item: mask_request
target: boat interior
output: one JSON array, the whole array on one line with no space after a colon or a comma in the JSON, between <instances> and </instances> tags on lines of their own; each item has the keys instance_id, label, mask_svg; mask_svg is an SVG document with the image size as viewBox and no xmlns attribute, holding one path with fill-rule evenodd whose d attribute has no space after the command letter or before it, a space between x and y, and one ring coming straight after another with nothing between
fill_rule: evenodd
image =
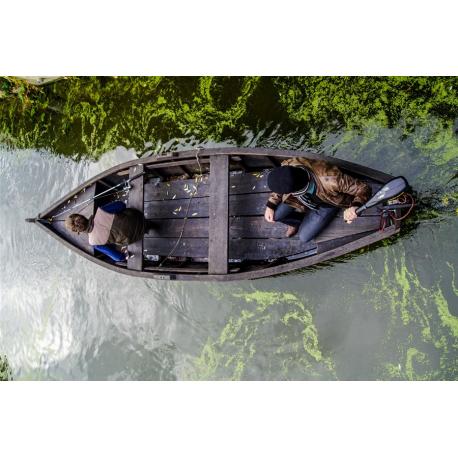
<instances>
[{"instance_id":1,"label":"boat interior","mask_svg":"<svg viewBox=\"0 0 458 458\"><path fill-rule=\"evenodd\" d=\"M111 201L120 200L130 207L141 209L144 213L148 228L142 241L129 248L129 252L134 253L133 259L115 264L126 269L156 272L166 272L177 271L194 274L227 273L258 269L315 255L344 245L379 229L380 217L377 207L370 209L352 224L345 224L341 210L330 224L311 242L302 242L297 236L285 238L286 226L280 223L268 223L264 218L265 205L268 198L267 177L270 169L279 165L286 157L255 155L220 155L215 157L203 156L139 164L105 176L72 197L42 217L52 218L51 230L68 242L92 256L112 264L111 260L93 249L88 243L87 234L73 234L64 227L65 216L74 212L83 214L88 217L94 214L97 208ZM352 170L343 171L366 180L375 192L382 186L381 182L358 175ZM78 204L104 192L105 194L61 216L59 214ZM121 185L128 179L140 174L144 173L130 182L128 186Z\"/></svg>"}]
</instances>

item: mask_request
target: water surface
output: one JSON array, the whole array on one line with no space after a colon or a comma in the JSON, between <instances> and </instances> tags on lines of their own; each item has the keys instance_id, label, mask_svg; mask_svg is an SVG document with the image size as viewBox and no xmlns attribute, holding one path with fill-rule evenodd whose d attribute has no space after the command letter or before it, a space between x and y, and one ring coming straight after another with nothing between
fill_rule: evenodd
<instances>
[{"instance_id":1,"label":"water surface","mask_svg":"<svg viewBox=\"0 0 458 458\"><path fill-rule=\"evenodd\" d=\"M333 125L327 113L313 140L310 129L300 130L307 94L297 95L297 80L283 82L274 106L262 106L262 90L269 101L273 96L270 82L249 80L224 84L216 111L197 116L202 129L183 137L172 136L182 129L183 119L175 119L168 127L137 115L137 120L148 124L142 137L140 128L132 130L130 147L127 133L115 148L102 124L92 154L83 151L86 140L80 130L59 139L60 143L46 147L5 143L0 150L1 231L0 304L0 352L8 357L15 379L133 379L137 380L230 379L283 380L386 379L457 379L458 311L456 270L458 225L457 212L457 179L458 140L455 128L457 117L427 114L407 128L407 114L387 122L367 112L358 126ZM173 282L139 279L111 272L72 253L37 227L24 222L85 180L111 166L154 151L234 144L245 146L299 147L316 146L318 151L406 177L417 192L422 205L400 237L314 268L274 278L225 284ZM218 132L213 120L226 123ZM181 107L186 101L173 99L174 104ZM145 140L142 149L136 144L137 138ZM58 148L74 150L73 157ZM153 133L162 129L163 139ZM288 95L290 105L281 104Z\"/></svg>"}]
</instances>

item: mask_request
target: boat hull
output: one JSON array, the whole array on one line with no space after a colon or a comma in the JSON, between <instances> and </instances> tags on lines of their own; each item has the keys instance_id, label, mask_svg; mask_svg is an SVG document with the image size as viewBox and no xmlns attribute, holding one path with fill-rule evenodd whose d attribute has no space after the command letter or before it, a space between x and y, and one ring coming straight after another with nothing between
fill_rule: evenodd
<instances>
[{"instance_id":1,"label":"boat hull","mask_svg":"<svg viewBox=\"0 0 458 458\"><path fill-rule=\"evenodd\" d=\"M269 192L266 179L269 170L288 157L304 157L329 161L344 171L368 182L374 192L393 177L385 173L343 160L322 156L311 150L303 151L278 150L261 148L220 148L214 149L185 151L171 155L143 158L118 165L90 179L39 214L36 223L50 235L78 254L103 267L119 273L145 278L176 280L211 281L249 280L276 275L312 266L338 257L393 236L400 231L400 222L394 221L382 231L379 230L379 208L370 209L367 216L350 225L343 223L342 210L334 221L314 240L305 244L297 238L287 239L283 237L285 226L278 223L273 225L264 221L263 214ZM104 256L94 252L87 240L87 235L70 233L64 226L64 219L71 211L91 216L100 205L110 199L125 201L128 206L141 210L153 228L141 241L129 247L129 252L136 255L125 263L114 263ZM125 189L124 183L130 178L130 189ZM111 191L95 199L90 199L106 191Z\"/></svg>"}]
</instances>

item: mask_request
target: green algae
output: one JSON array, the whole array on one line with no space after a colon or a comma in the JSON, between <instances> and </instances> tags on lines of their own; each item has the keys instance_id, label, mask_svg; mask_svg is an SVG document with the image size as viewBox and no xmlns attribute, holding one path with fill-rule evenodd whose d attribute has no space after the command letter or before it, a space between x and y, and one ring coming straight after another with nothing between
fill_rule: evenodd
<instances>
[{"instance_id":1,"label":"green algae","mask_svg":"<svg viewBox=\"0 0 458 458\"><path fill-rule=\"evenodd\" d=\"M191 370L186 374L186 378L207 380L224 379L236 380L253 378L253 369L262 364L264 368L262 379L303 379L336 378L332 359L320 351L317 330L313 323L312 313L307 309L306 304L294 294L259 290L251 292L228 292L238 313L230 317L217 338L209 338L203 347L200 356L194 359ZM275 332L265 332L275 327Z\"/></svg>"},{"instance_id":2,"label":"green algae","mask_svg":"<svg viewBox=\"0 0 458 458\"><path fill-rule=\"evenodd\" d=\"M418 375L414 368L415 362L420 363L425 363L427 360L427 355L421 352L415 348L408 348L406 356L405 369L408 380L426 380L428 379L427 375L422 377Z\"/></svg>"},{"instance_id":3,"label":"green algae","mask_svg":"<svg viewBox=\"0 0 458 458\"><path fill-rule=\"evenodd\" d=\"M405 135L432 117L438 120L437 134L430 144L448 145L436 159L439 163L448 162L456 153L455 139L448 129L458 116L458 77L214 77L70 77L46 86L36 87L16 79L0 78L0 141L17 148L46 148L59 154L97 158L103 153L118 146L135 149L138 154L162 152L183 145L191 146L209 141L233 144L247 144L254 135L259 146L269 146L273 141L292 147L320 146L330 133L366 129L372 126L391 128L399 123L403 125L400 135Z\"/></svg>"},{"instance_id":4,"label":"green algae","mask_svg":"<svg viewBox=\"0 0 458 458\"><path fill-rule=\"evenodd\" d=\"M387 127L391 127L398 123L400 119L404 119L407 131L430 114L443 118L454 119L458 112L458 79L454 77L440 78L426 77L301 77L299 78L277 78L275 84L282 104L292 119L312 125L319 130L335 130L341 127L349 129L359 128L369 122L376 122ZM448 113L445 118L443 113Z\"/></svg>"},{"instance_id":5,"label":"green algae","mask_svg":"<svg viewBox=\"0 0 458 458\"><path fill-rule=\"evenodd\" d=\"M382 272L373 270L372 279L364 289L364 293L374 305L375 310L386 315L388 319L384 342L378 356L379 360L383 359L383 355L389 355L393 358L398 357L397 361L385 361L379 365L379 378L386 379L431 380L437 379L442 380L457 379L458 317L451 314L442 288L452 289L451 285L438 281L430 285L423 284L415 265L407 257L405 252L399 245L395 248L391 247L385 251Z\"/></svg>"},{"instance_id":6,"label":"green algae","mask_svg":"<svg viewBox=\"0 0 458 458\"><path fill-rule=\"evenodd\" d=\"M12 146L23 148L47 148L61 154L97 158L103 153L118 146L133 148L140 154L147 152L158 152L164 143L185 137L212 138L216 140L224 137L228 132L245 128L241 118L246 114L248 101L258 86L258 78L236 78L230 79L210 77L193 78L163 77L88 77L80 78L72 77L42 88L34 88L34 96L29 98L30 103L24 104L19 97L9 97L0 106L0 140ZM228 84L236 94L230 92L229 97L223 97ZM231 97L230 104L225 103Z\"/></svg>"},{"instance_id":7,"label":"green algae","mask_svg":"<svg viewBox=\"0 0 458 458\"><path fill-rule=\"evenodd\" d=\"M322 152L409 177L422 202L404 231L403 238L386 240L377 246L360 250L359 257L377 252L357 275L359 280L367 276L362 293L370 313L380 317L385 327L383 341L373 354L374 371L380 379L413 380L457 380L457 318L454 314L452 293L456 294L454 260L446 257L457 252L453 245L439 254L426 252L423 257L414 257L425 249L421 237L417 234L414 242L409 244L409 231L425 221L436 232L438 222L451 221L458 215L458 196L456 178L458 151L456 120L458 116L457 78L397 78L266 77L234 78L215 77L175 78L162 77L80 78L74 77L39 89L14 79L0 82L0 141L19 148L46 148L58 154L95 159L105 152L118 146L134 149L139 155L156 153L213 142L229 144L300 148L315 145ZM212 336L205 336L187 377L194 379L341 379L342 363L326 346L314 311L321 299L311 294L305 299L299 286L294 292L240 289L228 292L212 287L213 299L231 305L229 316ZM355 312L355 294L344 285L339 291L350 315ZM439 260L428 280L421 271L422 266ZM26 163L27 155L21 152L18 160ZM291 287L285 278L285 290ZM354 260L355 254L344 258ZM330 279L335 269L329 269Z\"/></svg>"},{"instance_id":8,"label":"green algae","mask_svg":"<svg viewBox=\"0 0 458 458\"><path fill-rule=\"evenodd\" d=\"M444 122L434 117L427 117L412 129L407 138L403 138L403 130L400 126L389 128L372 121L356 130L346 130L329 145L324 145L324 153L332 155L336 153L347 159L368 164L374 163L377 168L383 160L385 170L393 174L403 174L410 178L415 170L414 181L415 189L423 193L431 194L452 192L456 184L451 182L451 174L458 166L458 137L451 121Z\"/></svg>"},{"instance_id":9,"label":"green algae","mask_svg":"<svg viewBox=\"0 0 458 458\"><path fill-rule=\"evenodd\" d=\"M447 327L449 331L458 340L458 317L452 315L449 310L447 301L445 299L442 291L438 289L432 293L434 298L437 306L438 313L443 326ZM453 347L458 349L458 342L453 343Z\"/></svg>"},{"instance_id":10,"label":"green algae","mask_svg":"<svg viewBox=\"0 0 458 458\"><path fill-rule=\"evenodd\" d=\"M250 303L254 303L258 304L257 310L262 311L269 307L274 305L279 302L283 301L292 303L300 308L304 311L304 306L295 295L287 292L258 291L247 293L233 293L234 297L243 298L246 302Z\"/></svg>"},{"instance_id":11,"label":"green algae","mask_svg":"<svg viewBox=\"0 0 458 458\"><path fill-rule=\"evenodd\" d=\"M420 230L415 239L401 239L384 245L384 249L364 251L370 262L362 261L367 278L359 270L358 282L362 282L361 298L351 285L347 286L342 273L329 271L330 279L334 273L343 282L339 288L337 307L345 305L351 315L358 313L355 300L367 309L364 313L378 317L383 330L379 342L374 341L371 363L361 365L369 371L362 374L347 372L342 354L334 354L333 347L328 341L330 333L323 341L320 330L313 320L314 310L327 292L326 286L317 284L312 280L304 283L308 286L306 300L302 289L292 292L280 290L214 291L218 301L233 303L234 310L218 338L209 340L201 356L207 358L206 365L201 362L196 373L211 379L228 378L250 378L251 367L262 367L263 376L286 379L343 378L374 378L388 380L456 380L458 376L458 319L456 315L457 291L454 265L455 247L451 235L456 225L451 220L440 228L436 228L434 237L429 243L424 240L431 232L427 226ZM272 350L273 358L281 358L272 377L271 365L263 359L257 336L276 348ZM297 328L293 340L287 327ZM356 281L349 271L347 280ZM322 363L319 369L315 369L318 362Z\"/></svg>"},{"instance_id":12,"label":"green algae","mask_svg":"<svg viewBox=\"0 0 458 458\"><path fill-rule=\"evenodd\" d=\"M452 287L454 294L458 296L458 286L456 286L456 280L455 269L453 264L447 261L446 264L450 270L450 271L452 275L451 287Z\"/></svg>"},{"instance_id":13,"label":"green algae","mask_svg":"<svg viewBox=\"0 0 458 458\"><path fill-rule=\"evenodd\" d=\"M12 374L12 370L7 357L4 355L0 355L0 381L9 381L13 379Z\"/></svg>"},{"instance_id":14,"label":"green algae","mask_svg":"<svg viewBox=\"0 0 458 458\"><path fill-rule=\"evenodd\" d=\"M355 314L358 310L353 304L356 300L367 309L364 313L380 317L384 327L380 342L373 346L371 367L363 364L369 373L348 375L341 354L336 355L327 338L322 341L320 329L313 320L315 306L322 301L321 296L326 293L326 287L310 281L315 287L307 291L306 300L303 293L278 290L250 289L237 291L212 288L218 301L230 304L233 309L218 336L208 339L187 378L195 379L251 379L255 373L263 379L319 379L374 378L388 380L454 380L458 378L457 325L458 320L449 307L456 301L455 266L446 258L454 253L446 245L433 258L427 251L423 255L431 263L445 263L449 270L449 275L425 277L422 271L424 265L416 262L415 252L408 249L409 241L399 241L395 244L388 244L384 250L366 252L372 262L363 262L368 275L360 294L352 285L342 284L339 288L337 308L345 304L350 314ZM352 274L348 272L348 280L352 280ZM342 319L346 315L340 311ZM434 246L429 248L434 253Z\"/></svg>"}]
</instances>

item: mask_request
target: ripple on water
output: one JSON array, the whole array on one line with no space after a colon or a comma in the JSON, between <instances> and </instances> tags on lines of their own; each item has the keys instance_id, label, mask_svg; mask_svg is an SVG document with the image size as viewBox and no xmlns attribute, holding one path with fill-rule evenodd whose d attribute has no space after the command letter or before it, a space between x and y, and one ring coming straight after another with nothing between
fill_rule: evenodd
<instances>
[{"instance_id":1,"label":"ripple on water","mask_svg":"<svg viewBox=\"0 0 458 458\"><path fill-rule=\"evenodd\" d=\"M422 226L390 246L351 256L320 268L278 278L224 285L154 281L120 275L102 268L76 255L33 225L25 224L24 218L33 216L89 177L115 164L132 158L133 152L120 148L94 163L79 162L32 150L0 151L1 232L0 245L0 352L7 354L16 378L51 379L177 379L200 368L205 375L218 362L218 373L244 378L302 378L310 376L303 341L305 330L313 329L312 356L321 353L328 369L314 363L315 377L369 378L380 372L380 361L390 362L383 376L387 378L422 377L421 368L433 367L435 352L440 352L441 365L430 377L453 377L451 361L456 361L455 312L452 301L456 299L456 218ZM441 165L438 181L430 173L433 169L409 149L397 165L400 173L412 174L408 160L415 155L417 173L420 166L419 183L411 176L413 186L421 185L424 193L443 184L447 165ZM398 156L387 150L385 159L376 151L371 155L353 138L338 150L345 159L359 158L380 169ZM396 302L396 296L407 283L399 281L407 270L410 292L402 306ZM438 195L447 211L456 204L450 184L444 193ZM267 310L261 299L274 296L279 292L298 299L269 302ZM389 135L388 146L404 147L384 130L374 144L382 144ZM431 335L417 326L424 313L430 314ZM425 346L424 339L434 339L434 351ZM417 327L407 328L404 323L407 318ZM406 260L399 264L400 247ZM412 342L418 342L418 349L412 348ZM381 274L372 276L379 266ZM433 287L435 296L427 293Z\"/></svg>"}]
</instances>

